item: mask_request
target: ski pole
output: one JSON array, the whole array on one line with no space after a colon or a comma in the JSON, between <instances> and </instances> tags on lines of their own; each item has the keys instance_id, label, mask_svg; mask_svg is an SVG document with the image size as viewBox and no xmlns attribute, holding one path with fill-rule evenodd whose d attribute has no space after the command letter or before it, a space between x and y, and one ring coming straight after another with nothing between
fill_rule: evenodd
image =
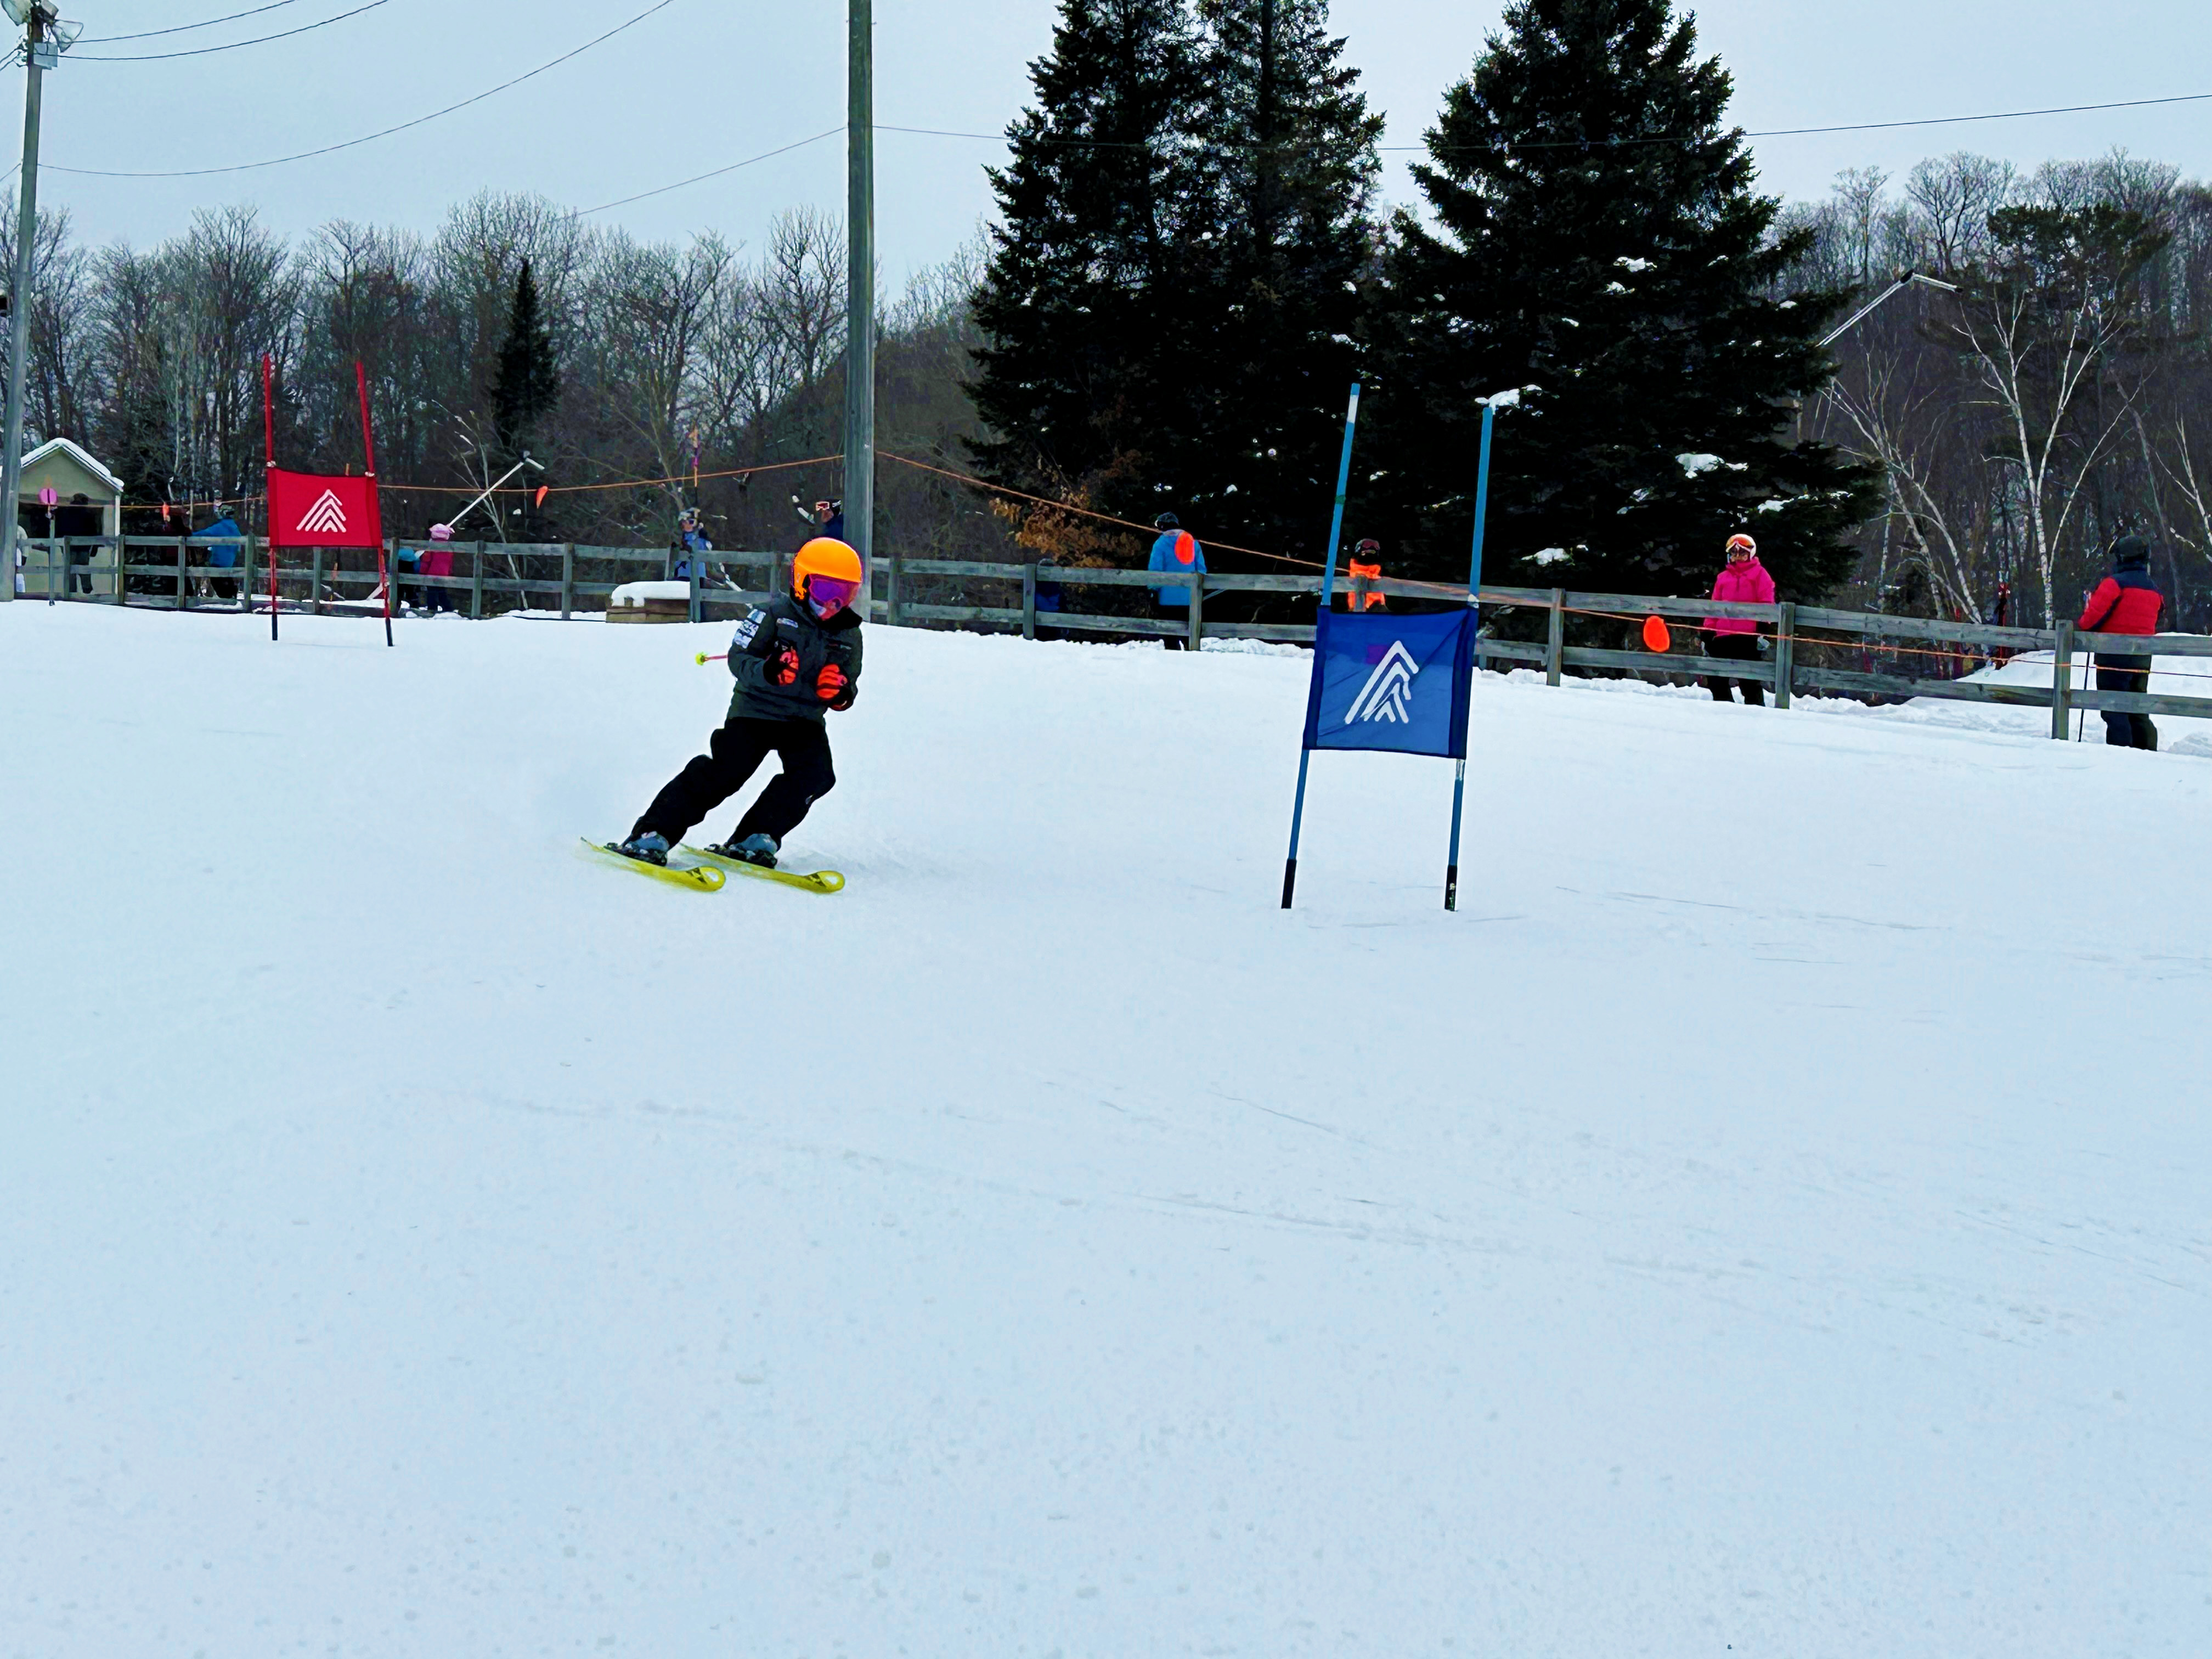
<instances>
[{"instance_id":1,"label":"ski pole","mask_svg":"<svg viewBox=\"0 0 2212 1659\"><path fill-rule=\"evenodd\" d=\"M695 655L695 664L702 665L711 661L724 660L728 653L701 653Z\"/></svg>"}]
</instances>

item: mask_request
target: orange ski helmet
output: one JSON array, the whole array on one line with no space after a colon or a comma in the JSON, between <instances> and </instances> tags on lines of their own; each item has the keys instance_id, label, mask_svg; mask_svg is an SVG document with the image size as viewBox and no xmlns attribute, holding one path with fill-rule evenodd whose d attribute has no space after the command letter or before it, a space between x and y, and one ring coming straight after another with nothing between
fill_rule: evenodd
<instances>
[{"instance_id":1,"label":"orange ski helmet","mask_svg":"<svg viewBox=\"0 0 2212 1659\"><path fill-rule=\"evenodd\" d=\"M804 602L809 599L808 583L816 575L846 585L848 595L857 594L862 578L861 562L856 550L843 541L830 538L817 538L806 542L799 550L793 565L792 590L793 597Z\"/></svg>"}]
</instances>

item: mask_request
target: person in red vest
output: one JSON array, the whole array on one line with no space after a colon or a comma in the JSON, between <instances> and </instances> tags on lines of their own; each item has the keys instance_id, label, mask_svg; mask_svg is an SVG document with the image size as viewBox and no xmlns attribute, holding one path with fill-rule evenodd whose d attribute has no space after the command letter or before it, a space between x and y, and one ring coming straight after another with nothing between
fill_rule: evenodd
<instances>
[{"instance_id":1,"label":"person in red vest","mask_svg":"<svg viewBox=\"0 0 2212 1659\"><path fill-rule=\"evenodd\" d=\"M1386 596L1366 585L1382 579L1381 544L1372 538L1359 540L1349 562L1351 585L1346 592L1346 609L1353 612L1387 608Z\"/></svg>"},{"instance_id":2,"label":"person in red vest","mask_svg":"<svg viewBox=\"0 0 2212 1659\"><path fill-rule=\"evenodd\" d=\"M2148 636L2157 634L2164 599L2148 576L2151 543L2138 535L2121 537L2112 548L2115 573L2104 579L2089 599L2075 625L2082 632ZM2142 694L2148 690L2150 670L2148 657L2099 653L2096 658L2098 690ZM2102 710L2108 745L2156 750L2157 731L2148 714L2132 714Z\"/></svg>"},{"instance_id":3,"label":"person in red vest","mask_svg":"<svg viewBox=\"0 0 2212 1659\"><path fill-rule=\"evenodd\" d=\"M1726 566L1717 575L1710 599L1721 602L1770 605L1776 603L1776 589L1771 575L1759 562L1755 541L1747 534L1731 535L1726 544ZM1758 623L1746 618L1710 617L1704 627L1710 636L1709 653L1713 657L1756 662L1759 653ZM1706 682L1714 700L1732 702L1731 685L1741 688L1747 705L1764 707L1764 691L1759 681L1716 676Z\"/></svg>"}]
</instances>

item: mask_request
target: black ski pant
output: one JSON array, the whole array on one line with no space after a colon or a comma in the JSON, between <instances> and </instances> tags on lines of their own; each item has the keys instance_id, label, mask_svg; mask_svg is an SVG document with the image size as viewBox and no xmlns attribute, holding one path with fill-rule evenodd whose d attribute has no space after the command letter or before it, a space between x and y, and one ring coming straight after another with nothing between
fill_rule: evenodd
<instances>
[{"instance_id":1,"label":"black ski pant","mask_svg":"<svg viewBox=\"0 0 2212 1659\"><path fill-rule=\"evenodd\" d=\"M728 839L732 845L755 833L767 833L780 842L804 818L813 803L831 790L836 781L824 720L800 718L776 720L733 716L713 733L708 755L696 757L659 793L633 829L633 835L656 830L673 846L726 799L743 787L770 751L780 756L782 769L744 814Z\"/></svg>"},{"instance_id":2,"label":"black ski pant","mask_svg":"<svg viewBox=\"0 0 2212 1659\"><path fill-rule=\"evenodd\" d=\"M1184 631L1162 636L1164 647L1170 650L1188 649L1188 629L1189 612L1188 604L1177 605L1155 600L1154 613L1161 620L1178 623Z\"/></svg>"},{"instance_id":3,"label":"black ski pant","mask_svg":"<svg viewBox=\"0 0 2212 1659\"><path fill-rule=\"evenodd\" d=\"M2098 690L2142 694L2148 691L2149 674L2146 658L2100 654L2096 658ZM2107 746L2124 746L2154 751L2158 746L2156 728L2148 714L2100 711L2106 727Z\"/></svg>"},{"instance_id":4,"label":"black ski pant","mask_svg":"<svg viewBox=\"0 0 2212 1659\"><path fill-rule=\"evenodd\" d=\"M1732 634L1711 635L1706 652L1710 657L1756 662L1759 657L1759 641L1756 635ZM1705 682L1713 699L1723 702L1732 702L1731 686L1741 688L1747 706L1765 707L1764 689L1758 680L1712 677Z\"/></svg>"}]
</instances>

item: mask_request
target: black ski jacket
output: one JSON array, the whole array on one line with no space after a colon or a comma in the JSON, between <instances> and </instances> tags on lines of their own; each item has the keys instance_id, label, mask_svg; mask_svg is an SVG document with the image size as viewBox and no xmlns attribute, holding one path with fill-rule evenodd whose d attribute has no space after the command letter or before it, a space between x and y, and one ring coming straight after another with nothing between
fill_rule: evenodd
<instances>
[{"instance_id":1,"label":"black ski jacket","mask_svg":"<svg viewBox=\"0 0 2212 1659\"><path fill-rule=\"evenodd\" d=\"M828 708L848 708L854 700L862 665L861 617L849 606L823 623L802 602L781 595L764 606L751 609L738 623L726 661L736 684L729 709L729 718L821 720ZM787 645L797 651L799 676L790 686L774 685L767 678L768 660ZM826 702L817 695L816 684L820 669L833 662L843 670L848 684L836 701Z\"/></svg>"}]
</instances>

